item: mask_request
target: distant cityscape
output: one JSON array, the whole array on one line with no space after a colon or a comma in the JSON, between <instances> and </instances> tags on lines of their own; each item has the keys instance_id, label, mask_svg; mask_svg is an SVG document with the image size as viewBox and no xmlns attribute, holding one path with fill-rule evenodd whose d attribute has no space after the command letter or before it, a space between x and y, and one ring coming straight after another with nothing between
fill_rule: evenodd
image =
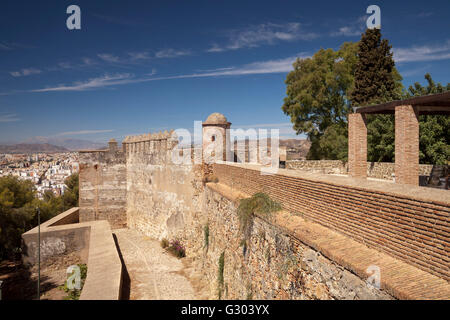
<instances>
[{"instance_id":1,"label":"distant cityscape","mask_svg":"<svg viewBox=\"0 0 450 320\"><path fill-rule=\"evenodd\" d=\"M61 196L67 187L63 181L71 175L79 171L78 152L66 152L64 153L46 153L24 154L7 154L9 153L0 154L0 177L10 175L15 176L22 180L29 180L35 185L37 192L37 196L42 200L46 191L50 191L56 196Z\"/></svg>"}]
</instances>

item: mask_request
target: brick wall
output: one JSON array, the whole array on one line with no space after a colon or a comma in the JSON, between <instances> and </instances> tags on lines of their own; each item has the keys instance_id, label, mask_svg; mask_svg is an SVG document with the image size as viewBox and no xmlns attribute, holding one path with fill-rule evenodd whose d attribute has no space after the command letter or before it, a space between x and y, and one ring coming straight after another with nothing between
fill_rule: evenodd
<instances>
[{"instance_id":1,"label":"brick wall","mask_svg":"<svg viewBox=\"0 0 450 320\"><path fill-rule=\"evenodd\" d=\"M396 161L395 168L398 183L415 185L419 185L418 171L419 173L419 126L418 113L417 109L411 106L397 106L395 110L395 157Z\"/></svg>"},{"instance_id":2,"label":"brick wall","mask_svg":"<svg viewBox=\"0 0 450 320\"><path fill-rule=\"evenodd\" d=\"M349 123L348 132L349 136L348 143L349 147L348 154L349 164L348 162L349 170L349 175L356 177L366 177L367 175L366 165L367 159L367 131L365 115L357 113L349 114Z\"/></svg>"},{"instance_id":3,"label":"brick wall","mask_svg":"<svg viewBox=\"0 0 450 320\"><path fill-rule=\"evenodd\" d=\"M294 176L287 170L281 170L277 175L262 175L258 169L234 164L214 164L214 173L222 183L247 193L265 192L282 204L284 208L346 235L356 240L442 278L450 281L450 260L449 255L450 235L450 199L445 190L430 190L442 196L442 201L429 200L403 192L382 191L382 188L363 188L341 184ZM386 190L403 187L386 183ZM334 178L351 179L342 177L331 177Z\"/></svg>"}]
</instances>

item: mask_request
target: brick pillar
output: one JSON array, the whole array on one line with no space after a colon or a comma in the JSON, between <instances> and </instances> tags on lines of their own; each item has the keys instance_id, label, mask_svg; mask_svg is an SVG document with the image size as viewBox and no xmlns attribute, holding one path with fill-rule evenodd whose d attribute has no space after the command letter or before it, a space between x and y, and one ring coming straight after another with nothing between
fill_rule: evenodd
<instances>
[{"instance_id":1,"label":"brick pillar","mask_svg":"<svg viewBox=\"0 0 450 320\"><path fill-rule=\"evenodd\" d=\"M354 177L367 178L367 131L366 122L364 114L357 113L349 114L348 123L348 153L349 175Z\"/></svg>"},{"instance_id":2,"label":"brick pillar","mask_svg":"<svg viewBox=\"0 0 450 320\"><path fill-rule=\"evenodd\" d=\"M419 186L419 121L417 108L409 105L405 106L397 106L395 109L395 169L396 183L414 185Z\"/></svg>"}]
</instances>

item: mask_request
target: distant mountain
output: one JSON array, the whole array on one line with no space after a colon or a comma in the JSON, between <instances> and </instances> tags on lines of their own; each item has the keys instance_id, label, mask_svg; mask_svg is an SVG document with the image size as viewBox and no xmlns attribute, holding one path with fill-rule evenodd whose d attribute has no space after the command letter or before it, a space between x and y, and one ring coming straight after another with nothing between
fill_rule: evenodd
<instances>
[{"instance_id":1,"label":"distant mountain","mask_svg":"<svg viewBox=\"0 0 450 320\"><path fill-rule=\"evenodd\" d=\"M105 143L99 143L86 140L69 138L53 137L46 137L36 136L25 141L24 143L30 143L34 144L36 143L41 144L46 143L65 148L72 151L76 151L86 149L101 149L106 147L108 145Z\"/></svg>"},{"instance_id":2,"label":"distant mountain","mask_svg":"<svg viewBox=\"0 0 450 320\"><path fill-rule=\"evenodd\" d=\"M0 153L19 153L23 154L34 153L53 153L68 152L69 150L63 147L53 145L46 143L41 144L37 143L30 144L30 143L26 144L25 142L20 144L4 145L0 145Z\"/></svg>"}]
</instances>

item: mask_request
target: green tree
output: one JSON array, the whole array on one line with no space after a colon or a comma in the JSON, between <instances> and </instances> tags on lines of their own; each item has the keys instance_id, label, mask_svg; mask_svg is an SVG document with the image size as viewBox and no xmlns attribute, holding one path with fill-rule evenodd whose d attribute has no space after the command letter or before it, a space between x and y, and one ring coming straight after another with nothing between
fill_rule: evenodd
<instances>
[{"instance_id":1,"label":"green tree","mask_svg":"<svg viewBox=\"0 0 450 320\"><path fill-rule=\"evenodd\" d=\"M297 59L293 66L294 70L289 73L285 82L287 86L287 92L282 109L285 114L291 117L294 129L298 134L305 133L312 143L308 156L311 159L319 159L331 156L320 147L320 140L330 125L335 127L333 133L342 131L339 127L345 128L347 121L347 116L350 110L347 96L354 83L353 77L356 61L357 43L349 43L342 44L338 52L331 49L321 49L310 58L302 59Z\"/></svg>"},{"instance_id":2,"label":"green tree","mask_svg":"<svg viewBox=\"0 0 450 320\"><path fill-rule=\"evenodd\" d=\"M403 86L401 82L402 78L396 68L393 58L392 48L387 39L383 39L379 29L367 29L365 33L363 34L359 43L358 58L355 69L355 81L354 88L349 95L353 106L365 106L382 103L394 100L398 100L402 98ZM392 162L395 154L395 124L393 115L367 115L368 147L368 160L375 162Z\"/></svg>"},{"instance_id":3,"label":"green tree","mask_svg":"<svg viewBox=\"0 0 450 320\"><path fill-rule=\"evenodd\" d=\"M67 187L63 195L63 203L64 207L68 209L73 207L77 207L78 205L79 193L79 177L78 173L75 173L65 179L65 184Z\"/></svg>"},{"instance_id":4,"label":"green tree","mask_svg":"<svg viewBox=\"0 0 450 320\"><path fill-rule=\"evenodd\" d=\"M401 99L402 95L403 86L401 82L402 78L396 69L393 57L392 48L387 39L383 39L379 29L367 29L359 41L356 66L355 67L354 86L350 93L350 99L353 106L364 106L386 102Z\"/></svg>"},{"instance_id":5,"label":"green tree","mask_svg":"<svg viewBox=\"0 0 450 320\"><path fill-rule=\"evenodd\" d=\"M419 155L421 163L430 164L447 164L450 158L450 118L445 115L421 115L419 119L420 121L420 151ZM406 98L431 94L443 93L450 90L450 82L445 86L441 85L440 83L436 84L429 73L425 75L428 85L425 87L417 82L412 86L409 87L405 95Z\"/></svg>"},{"instance_id":6,"label":"green tree","mask_svg":"<svg viewBox=\"0 0 450 320\"><path fill-rule=\"evenodd\" d=\"M43 200L39 200L36 196L36 192L32 181L23 181L13 176L0 177L0 259L9 258L14 258L16 254L20 253L21 239L21 235L28 230L37 226L37 221L36 208L39 208L41 213L41 222L45 222L65 210L78 205L78 173L66 178L65 183L68 188L62 197L58 197L49 191L44 194Z\"/></svg>"}]
</instances>

